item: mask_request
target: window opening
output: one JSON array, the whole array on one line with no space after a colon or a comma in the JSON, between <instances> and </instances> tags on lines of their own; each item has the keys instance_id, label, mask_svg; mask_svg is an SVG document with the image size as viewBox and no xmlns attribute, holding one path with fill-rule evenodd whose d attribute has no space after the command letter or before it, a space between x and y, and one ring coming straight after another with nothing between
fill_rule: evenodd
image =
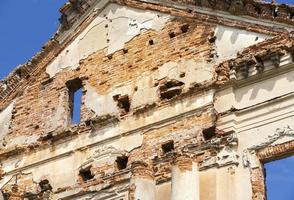
<instances>
[{"instance_id":1,"label":"window opening","mask_svg":"<svg viewBox=\"0 0 294 200\"><path fill-rule=\"evenodd\" d=\"M82 81L78 78L75 79L67 82L67 84L69 95L69 105L71 121L73 124L77 124L80 123L81 119L81 115L82 99Z\"/></svg>"},{"instance_id":2,"label":"window opening","mask_svg":"<svg viewBox=\"0 0 294 200\"><path fill-rule=\"evenodd\" d=\"M294 182L293 176L294 178L294 156L293 156L279 160L267 163L264 165L265 169L265 174L267 199L270 200L275 200L279 199L288 200L293 200L294 198L294 192L293 188Z\"/></svg>"}]
</instances>

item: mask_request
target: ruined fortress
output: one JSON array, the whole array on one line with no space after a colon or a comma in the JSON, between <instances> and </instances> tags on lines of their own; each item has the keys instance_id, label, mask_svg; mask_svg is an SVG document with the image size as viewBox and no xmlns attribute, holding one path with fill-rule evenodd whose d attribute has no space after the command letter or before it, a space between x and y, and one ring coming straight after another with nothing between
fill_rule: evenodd
<instances>
[{"instance_id":1,"label":"ruined fortress","mask_svg":"<svg viewBox=\"0 0 294 200\"><path fill-rule=\"evenodd\" d=\"M61 8L60 27L56 33L30 61L18 67L0 82L0 200L34 200L38 199L85 200L265 200L266 194L264 163L294 155L294 6L251 0L71 0ZM80 109L80 122L73 122L73 109ZM81 104L77 105L74 96L78 90L82 90Z\"/></svg>"}]
</instances>

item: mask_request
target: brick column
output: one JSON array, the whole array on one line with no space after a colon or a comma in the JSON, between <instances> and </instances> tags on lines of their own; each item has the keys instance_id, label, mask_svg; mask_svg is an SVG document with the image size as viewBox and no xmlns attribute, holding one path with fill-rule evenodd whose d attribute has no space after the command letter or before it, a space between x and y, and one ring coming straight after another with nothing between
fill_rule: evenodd
<instances>
[{"instance_id":1,"label":"brick column","mask_svg":"<svg viewBox=\"0 0 294 200\"><path fill-rule=\"evenodd\" d=\"M132 195L134 197L130 199L139 200L155 200L155 179L154 181L152 166L149 166L147 163L143 162L135 162L133 163L132 164L132 174L131 183L133 187L134 192L133 190L131 197Z\"/></svg>"},{"instance_id":2,"label":"brick column","mask_svg":"<svg viewBox=\"0 0 294 200\"><path fill-rule=\"evenodd\" d=\"M199 173L197 163L187 156L183 155L177 157L175 161L174 165L172 169L172 195L171 199L174 200L200 200L199 183L200 182L199 177Z\"/></svg>"}]
</instances>

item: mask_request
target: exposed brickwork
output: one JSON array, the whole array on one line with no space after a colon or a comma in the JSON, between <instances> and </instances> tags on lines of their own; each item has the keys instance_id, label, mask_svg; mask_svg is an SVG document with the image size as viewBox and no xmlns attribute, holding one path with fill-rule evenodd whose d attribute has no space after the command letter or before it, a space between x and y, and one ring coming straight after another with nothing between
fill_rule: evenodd
<instances>
[{"instance_id":1,"label":"exposed brickwork","mask_svg":"<svg viewBox=\"0 0 294 200\"><path fill-rule=\"evenodd\" d=\"M270 161L274 158L282 157L293 154L294 149L294 141L293 141L282 144L273 146L271 146L267 147L258 151L257 154L260 159L262 162L266 162Z\"/></svg>"},{"instance_id":2,"label":"exposed brickwork","mask_svg":"<svg viewBox=\"0 0 294 200\"><path fill-rule=\"evenodd\" d=\"M256 168L251 171L251 176L252 192L253 192L252 199L255 200L265 200L265 182L263 170L262 168Z\"/></svg>"},{"instance_id":3,"label":"exposed brickwork","mask_svg":"<svg viewBox=\"0 0 294 200\"><path fill-rule=\"evenodd\" d=\"M53 129L45 123L50 121L56 110L61 102L63 107L67 108L68 97L67 90L65 83L69 80L79 77L83 80L87 80L90 85L96 89L98 93L102 95L107 93L111 86L121 83L134 80L138 74L151 70L157 70L160 66L169 61L177 61L181 59L201 59L205 56L209 56L210 45L206 37L207 33L213 34L211 27L192 22L192 20L176 20L169 24L160 32L149 31L141 35L125 45L125 49L128 49L128 53L123 53L123 50L115 53L110 60L102 51L93 54L85 60L81 61L81 65L79 69L75 71L69 71L60 73L51 81L45 81L43 76L29 86L22 96L17 101L14 108L11 133L12 138L14 134L21 135L28 135L32 133L41 135L47 131ZM88 120L92 113L83 106L82 115L82 121ZM181 33L180 27L187 23L190 25L187 33ZM167 33L174 31L177 36L171 39ZM149 39L153 39L157 42L150 47L148 44ZM63 127L56 127L57 129L64 128L68 125L65 118ZM155 52L161 52L161 55L154 53ZM177 48L169 48L174 45ZM201 53L202 57L196 57ZM131 99L132 94L129 94Z\"/></svg>"},{"instance_id":4,"label":"exposed brickwork","mask_svg":"<svg viewBox=\"0 0 294 200\"><path fill-rule=\"evenodd\" d=\"M215 106L216 101L215 94L237 79L233 73L241 73L244 80L248 77L248 69L254 66L260 75L263 71L260 61L270 61L275 68L279 67L281 57L288 54L293 56L293 34L282 28L274 28L240 20L201 13L189 8L195 6L224 11L238 15L246 15L293 25L293 8L289 6L280 6L252 1L212 1L166 1L173 4L153 3L135 0L117 0L113 2L130 7L173 15L161 30L146 29L126 43L123 48L108 56L105 48L95 52L79 62L79 67L73 70L63 69L53 77L49 77L45 70L55 57L70 44L95 18L97 13L93 12L81 22L77 22L91 7L93 1L73 1L62 8L61 27L55 38L44 46L44 50L29 62L15 70L0 86L0 110L4 110L14 99L12 114L8 132L3 141L3 146L0 150L0 160L12 162L9 175L0 166L0 182L6 176L11 176L2 189L3 194L10 194L9 199L49 199L54 195L62 195L67 192L72 195L85 195L89 192L113 193L112 189L122 185L123 191L127 191L129 199L135 199L136 183L131 182L137 178L153 181L157 185L171 182L173 166L177 166L181 172L192 171L192 162L197 162L200 172L209 169L217 169L229 166L240 167L239 143L235 126L228 132L217 129L217 122L222 115L217 113ZM205 70L212 73L211 77L201 82L194 81L188 84L165 76L159 80L149 79L147 86L156 90L156 101L133 108L133 99L139 88L137 81L145 72L159 73L167 63L180 63L187 60L195 62L201 69L200 62L205 62ZM215 29L220 25L267 35L274 37L244 49L233 58L217 64ZM69 156L75 157L69 162L78 163L74 168L74 183L56 188L52 187L46 177L41 177L41 182L36 182L32 173L25 173L17 167L25 162L29 166L24 170ZM124 84L131 86L127 93L112 94L110 99L120 113L100 115L86 106L87 86L100 96L107 95L116 87ZM279 145L269 146L256 152L258 159L263 163L294 153L294 141ZM78 79L83 91L81 110L81 123L75 125L71 121L71 111L73 104L70 99L70 84ZM259 166L246 171L251 173L252 196L253 200L264 200L266 195L263 167ZM53 157L40 158L47 149ZM69 34L63 42L57 40L69 30ZM17 144L23 137L25 141L34 141L21 145ZM179 79L187 76L186 72L178 72ZM74 23L81 23L76 30L71 30ZM202 79L200 72L189 71ZM235 110L231 109L225 112L234 114ZM175 5L185 5L182 9ZM119 151L121 147L129 150ZM34 158L28 162L27 157ZM70 144L75 140L78 144ZM141 126L132 126L137 123Z\"/></svg>"},{"instance_id":5,"label":"exposed brickwork","mask_svg":"<svg viewBox=\"0 0 294 200\"><path fill-rule=\"evenodd\" d=\"M80 28L76 31L71 33L66 41L60 46L56 40L56 37L44 45L43 50L37 54L31 60L31 61L21 66L12 73L4 80L2 82L2 86L0 92L1 103L0 106L0 110L3 110L12 99L22 92L29 82L33 81L39 74L43 72L45 66L67 45L74 39L76 35L82 31L84 27L85 27L94 19L95 15L91 15L79 26ZM194 18L195 21L200 22L207 22L213 24L222 24L227 26L231 26L244 29L251 31L255 31L260 32L267 34L274 34L281 33L285 30L273 29L265 26L259 25L257 26L252 24L250 25L237 21L219 18L202 14L195 12L191 12L188 10L181 10L157 4L152 4L134 1L116 1L119 3L124 4L138 8L143 9L149 9L167 13L177 16L182 17L189 17ZM21 72L22 76L18 77ZM81 15L77 15L78 19ZM76 21L77 19L73 20Z\"/></svg>"},{"instance_id":6,"label":"exposed brickwork","mask_svg":"<svg viewBox=\"0 0 294 200\"><path fill-rule=\"evenodd\" d=\"M293 22L294 9L293 6L282 4L282 5L274 3L266 3L262 1L252 0L227 1L223 0L216 1L204 0L169 0L168 3L176 4L181 5L190 5L209 8L215 10L228 12L237 15L244 15L251 16L257 18L266 19L286 23L292 24ZM60 10L63 15L60 19L62 25L60 30L61 32L71 27L87 10L94 1L92 0L88 0L78 1L72 0L65 4ZM145 1L118 0L115 2L119 2L122 4L127 4L133 2L139 4L146 4ZM153 8L155 4L156 6L162 4L162 2L155 2L146 6L146 10L147 9ZM73 16L72 11L74 11L74 15ZM67 15L71 15L70 17Z\"/></svg>"}]
</instances>

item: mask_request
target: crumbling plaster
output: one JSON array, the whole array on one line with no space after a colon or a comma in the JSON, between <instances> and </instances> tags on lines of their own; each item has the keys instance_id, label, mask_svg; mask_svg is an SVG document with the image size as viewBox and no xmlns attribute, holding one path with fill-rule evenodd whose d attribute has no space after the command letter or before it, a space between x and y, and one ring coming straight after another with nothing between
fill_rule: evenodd
<instances>
[{"instance_id":1,"label":"crumbling plaster","mask_svg":"<svg viewBox=\"0 0 294 200\"><path fill-rule=\"evenodd\" d=\"M94 111L96 115L100 116L108 114L118 114L119 110L113 98L116 95L129 95L131 102L131 109L150 104L160 101L158 93L158 88L155 84L164 79L170 80L172 79L184 82L184 89L188 90L192 83L201 83L205 81L209 81L213 78L212 65L204 61L200 62L196 62L196 61L192 59L190 60L184 60L177 62L170 62L166 63L162 66L158 70L150 72L146 72L141 75L132 82L126 82L116 86L113 86L111 90L105 95L100 95L97 90L88 83L85 84L85 88L86 92L85 97L85 106L92 111ZM134 91L135 86L137 87L137 91ZM183 75L181 78L181 73Z\"/></svg>"},{"instance_id":2,"label":"crumbling plaster","mask_svg":"<svg viewBox=\"0 0 294 200\"><path fill-rule=\"evenodd\" d=\"M165 120L161 117L166 115L166 119L175 115L168 110L164 111L160 110L161 114L158 113L153 116L151 121L145 120L138 121L134 119L134 121L132 122L121 123L120 127L116 126L107 127L98 130L89 135L84 134L70 140L65 143L55 144L53 148L48 148L42 149L32 154L28 154L24 157L18 157L10 162L4 162L2 167L8 174L14 174L20 171L27 173L34 172L34 181L38 182L43 178L49 179L55 191L58 187L63 187L75 184L77 179L77 172L80 166L95 154L96 151L102 152L98 149L104 148L104 149L109 147L117 149L122 152L130 152L135 149L140 147L143 143L143 134L145 131L139 131L133 134L122 136L119 135L124 131L128 131L130 132L149 123L158 123L158 120ZM103 159L101 160L95 160L96 166L100 166L104 164L100 162L109 163L108 159ZM55 174L57 169L62 175L58 176L62 179L51 179L57 175ZM4 179L0 182L7 181L7 179ZM112 140L105 140L112 137ZM196 104L202 106L206 104ZM89 149L84 147L89 145ZM114 156L110 160L114 161ZM212 95L209 99L212 101ZM149 130L146 126L146 131ZM185 112L189 110L182 110ZM49 168L53 170L48 171ZM202 99L204 97L198 97ZM191 131L193 134L195 131ZM37 166L37 168L31 166Z\"/></svg>"},{"instance_id":3,"label":"crumbling plaster","mask_svg":"<svg viewBox=\"0 0 294 200\"><path fill-rule=\"evenodd\" d=\"M9 126L11 122L11 118L12 114L13 104L10 105L10 106L6 108L5 113L6 111L6 118L4 119L4 112L3 115L3 120L5 120L6 120L6 123L3 121L3 126L1 123L1 114L0 117L0 127L4 127L3 130L3 138L2 138L6 148L11 148L18 145L28 145L37 142L40 136L39 135L32 132L28 135L6 135L9 131ZM67 100L67 99L64 92L61 92L59 97L59 101L57 106L49 120L46 120L43 122L44 126L44 132L48 133L49 132L56 130L58 128L63 128L67 126L69 124L68 121L67 111L64 104ZM44 115L49 113L41 113L44 114ZM9 113L10 110L10 115Z\"/></svg>"},{"instance_id":4,"label":"crumbling plaster","mask_svg":"<svg viewBox=\"0 0 294 200\"><path fill-rule=\"evenodd\" d=\"M52 77L57 73L65 69L75 69L79 66L79 62L93 53L106 48L108 55L123 48L125 43L141 33L142 31L151 29L158 30L162 29L166 23L172 18L171 16L150 11L144 11L136 9L124 7L116 4L109 4L93 21L46 69L47 73ZM164 79L176 79L185 83L184 88L189 88L191 83L202 83L200 82L211 80L213 76L213 65L209 63L204 59L201 62L191 59L178 62L173 61L163 64L158 70L144 73L132 82L128 82L115 86L114 85L107 95L100 95L98 91L87 82L85 86L85 106L97 115L114 114L118 114L119 110L116 104L113 100L113 96L118 94L125 95L129 95L131 100L131 108L135 108L149 104L149 105L159 100L158 93L158 88L154 87L155 82ZM239 29L222 26L218 25L215 30L216 42L215 41L216 48L217 62L221 62L225 59L236 57L237 52L250 45L262 41L269 37L264 35ZM58 124L53 123L53 130ZM135 84L138 90L134 91ZM185 73L184 77L180 76ZM123 38L121 33L124 33Z\"/></svg>"},{"instance_id":5,"label":"crumbling plaster","mask_svg":"<svg viewBox=\"0 0 294 200\"><path fill-rule=\"evenodd\" d=\"M19 157L10 161L8 161L2 164L3 169L7 172L15 175L15 170L20 169L22 173L31 174L33 175L33 180L38 183L45 178L49 180L54 190L68 186L74 186L78 178L78 172L81 166L82 166L90 160L92 160L91 164L96 167L102 166L106 164L111 164L115 163L117 154L112 154L111 151L105 151L110 147L125 154L142 145L143 140L143 136L138 134L132 135L115 140L110 143L79 151L71 152L79 147L77 145L78 140L73 140L76 142L69 142L66 146L65 144L55 145L56 151L52 150L46 150L46 149L36 152L35 154L24 157ZM37 167L32 168L26 166L29 166L37 160L40 161ZM7 178L0 181L0 186L9 180ZM82 148L84 145L81 145Z\"/></svg>"},{"instance_id":6,"label":"crumbling plaster","mask_svg":"<svg viewBox=\"0 0 294 200\"><path fill-rule=\"evenodd\" d=\"M105 54L111 54L123 48L125 43L141 33L142 31L151 29L156 30L162 29L166 22L167 22L172 18L168 15L151 11L144 11L115 4L111 4L106 7L76 39L54 59L52 63L47 66L46 71L51 77L64 69L76 69L79 65L80 60L87 58L91 54L107 47Z\"/></svg>"},{"instance_id":7,"label":"crumbling plaster","mask_svg":"<svg viewBox=\"0 0 294 200\"><path fill-rule=\"evenodd\" d=\"M287 70L280 74L279 73L270 76L266 79L255 82L254 79L246 84L238 85L236 84L232 86L219 91L216 94L216 99L215 106L216 110L220 113L228 111L232 108L239 109L244 109L252 106L258 104L268 101L275 98L283 96L289 94L293 92L292 88L294 87L294 72ZM287 55L281 58L280 69L285 68L289 66L290 60L292 63L292 58ZM272 63L268 63L268 68L275 69Z\"/></svg>"},{"instance_id":8,"label":"crumbling plaster","mask_svg":"<svg viewBox=\"0 0 294 200\"><path fill-rule=\"evenodd\" d=\"M53 131L60 127L64 128L65 127L69 124L67 112L67 110L65 107L64 102L68 101L68 97L66 96L64 92L62 92L59 97L58 105L57 106L55 111L49 121L45 121L45 130L49 132L52 131Z\"/></svg>"},{"instance_id":9,"label":"crumbling plaster","mask_svg":"<svg viewBox=\"0 0 294 200\"><path fill-rule=\"evenodd\" d=\"M53 76L61 70L70 66L69 69L76 69L80 60L101 49L108 47L108 54L112 48L117 47L114 51L118 50L123 48L125 42L129 41L133 37L139 34L145 29L151 29L160 30L171 17L164 15L160 17L155 13L132 9L120 6L115 4L111 4L93 21L85 31L47 67L47 73ZM154 72L147 72L138 77L133 83L126 83L112 87L111 91L106 95L101 95L91 85L86 84L85 106L97 115L114 114L118 114L119 110L116 104L113 100L113 96L119 94L123 95L128 94L131 98L131 108L136 108L148 104L152 104L158 100L158 89L154 86L155 82L165 78L170 79L176 79L185 83L185 88L189 87L191 83L200 83L209 80L213 77L212 68L213 65L208 63L204 60L200 62L192 60L183 60L179 62L170 62L166 63ZM264 35L233 28L222 26L217 26L215 33L216 38L217 62L236 56L237 52L250 45L261 41L269 37ZM107 32L106 29L110 29L111 39L102 38L105 43L108 39L110 44L105 44L101 41L90 41L97 38L96 35L102 30ZM129 39L122 39L120 31L127 33ZM123 20L123 23L115 24L116 20ZM134 93L134 83L139 90ZM146 22L145 26L137 22ZM180 77L180 74L185 74L185 77ZM80 51L76 57L77 49ZM122 24L130 24L123 27ZM85 51L84 56L81 52ZM121 28L127 28L125 31ZM128 14L128 18L124 17ZM116 38L118 34L120 37Z\"/></svg>"},{"instance_id":10,"label":"crumbling plaster","mask_svg":"<svg viewBox=\"0 0 294 200\"><path fill-rule=\"evenodd\" d=\"M14 105L14 102L12 102L9 106L2 111L0 113L0 140L3 141L4 137L8 134L9 130L10 122L11 124L12 113ZM4 144L1 142L0 146L1 146Z\"/></svg>"},{"instance_id":11,"label":"crumbling plaster","mask_svg":"<svg viewBox=\"0 0 294 200\"><path fill-rule=\"evenodd\" d=\"M245 48L257 43L261 42L271 37L269 36L253 32L251 31L243 30L235 28L219 25L216 27L215 34L216 40L215 44L218 57L218 62L222 62L222 61L236 57L238 52L240 52Z\"/></svg>"}]
</instances>

